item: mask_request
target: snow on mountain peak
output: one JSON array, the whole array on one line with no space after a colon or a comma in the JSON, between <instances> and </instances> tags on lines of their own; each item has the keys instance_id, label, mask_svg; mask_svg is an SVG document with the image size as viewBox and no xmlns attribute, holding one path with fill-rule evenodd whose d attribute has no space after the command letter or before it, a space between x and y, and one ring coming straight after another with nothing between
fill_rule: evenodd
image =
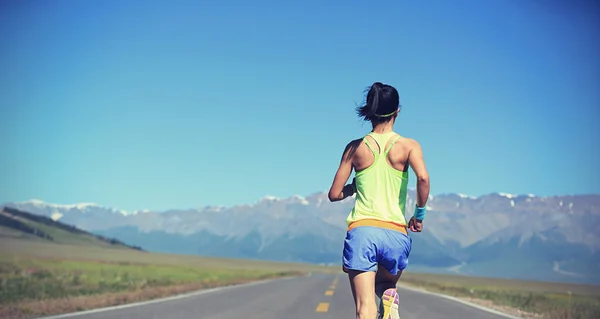
<instances>
[{"instance_id":1,"label":"snow on mountain peak","mask_svg":"<svg viewBox=\"0 0 600 319\"><path fill-rule=\"evenodd\" d=\"M498 193L498 195L505 197L509 199L515 198L516 196L512 194L504 193Z\"/></svg>"},{"instance_id":2,"label":"snow on mountain peak","mask_svg":"<svg viewBox=\"0 0 600 319\"><path fill-rule=\"evenodd\" d=\"M310 204L308 200L304 197L299 195L292 195L291 197L283 199L274 196L268 195L266 195L259 200L258 203L270 202L274 202L283 201L287 203L298 203L302 205L308 205Z\"/></svg>"},{"instance_id":3,"label":"snow on mountain peak","mask_svg":"<svg viewBox=\"0 0 600 319\"><path fill-rule=\"evenodd\" d=\"M219 205L209 205L211 206L206 206L203 208L199 208L198 211L205 211L216 212L220 212L227 209L227 207Z\"/></svg>"},{"instance_id":4,"label":"snow on mountain peak","mask_svg":"<svg viewBox=\"0 0 600 319\"><path fill-rule=\"evenodd\" d=\"M476 197L460 193L457 193L457 194L460 198L467 199L475 199Z\"/></svg>"},{"instance_id":5,"label":"snow on mountain peak","mask_svg":"<svg viewBox=\"0 0 600 319\"><path fill-rule=\"evenodd\" d=\"M255 203L248 206L253 206L257 204L273 202L276 202L280 200L279 198L274 196L268 195L265 196L259 199L259 200ZM244 206L243 204L242 206Z\"/></svg>"},{"instance_id":6,"label":"snow on mountain peak","mask_svg":"<svg viewBox=\"0 0 600 319\"><path fill-rule=\"evenodd\" d=\"M260 200L263 201L277 201L280 199L274 196L268 195L267 195L265 196Z\"/></svg>"},{"instance_id":7,"label":"snow on mountain peak","mask_svg":"<svg viewBox=\"0 0 600 319\"><path fill-rule=\"evenodd\" d=\"M142 209L144 210L136 210L131 213L131 215L136 215L141 214L148 213L151 211L147 209Z\"/></svg>"},{"instance_id":8,"label":"snow on mountain peak","mask_svg":"<svg viewBox=\"0 0 600 319\"><path fill-rule=\"evenodd\" d=\"M62 217L64 215L59 212L55 212L51 215L51 219L55 221L56 221Z\"/></svg>"},{"instance_id":9,"label":"snow on mountain peak","mask_svg":"<svg viewBox=\"0 0 600 319\"><path fill-rule=\"evenodd\" d=\"M534 194L518 195L506 193L499 192L501 193L496 193L500 196L501 196L505 197L509 199L513 199L519 197L535 198L537 196Z\"/></svg>"},{"instance_id":10,"label":"snow on mountain peak","mask_svg":"<svg viewBox=\"0 0 600 319\"><path fill-rule=\"evenodd\" d=\"M86 203L66 204L62 204L48 203L38 199L32 199L30 200L18 203L19 204L30 204L39 207L51 207L67 209L71 209L75 208L78 209L83 210L90 207L99 207L101 206L95 203Z\"/></svg>"},{"instance_id":11,"label":"snow on mountain peak","mask_svg":"<svg viewBox=\"0 0 600 319\"><path fill-rule=\"evenodd\" d=\"M126 216L130 215L130 213L124 210L114 210L124 216Z\"/></svg>"},{"instance_id":12,"label":"snow on mountain peak","mask_svg":"<svg viewBox=\"0 0 600 319\"><path fill-rule=\"evenodd\" d=\"M24 202L25 203L29 203L33 205L40 206L45 205L43 204L47 204L43 201L38 199L32 199Z\"/></svg>"},{"instance_id":13,"label":"snow on mountain peak","mask_svg":"<svg viewBox=\"0 0 600 319\"><path fill-rule=\"evenodd\" d=\"M298 202L303 205L309 205L309 201L307 199L302 196L298 195L293 195L290 199L294 201L294 202Z\"/></svg>"},{"instance_id":14,"label":"snow on mountain peak","mask_svg":"<svg viewBox=\"0 0 600 319\"><path fill-rule=\"evenodd\" d=\"M49 203L38 199L32 199L26 201L14 203L20 205L31 205L37 208L47 208L52 209L57 211L53 214L54 218L59 218L63 216L63 214L57 214L58 210L71 210L75 209L79 211L84 214L88 212L92 209L102 209L111 211L111 212L120 214L124 216L130 215L128 211L104 207L96 203L86 203L64 204Z\"/></svg>"}]
</instances>

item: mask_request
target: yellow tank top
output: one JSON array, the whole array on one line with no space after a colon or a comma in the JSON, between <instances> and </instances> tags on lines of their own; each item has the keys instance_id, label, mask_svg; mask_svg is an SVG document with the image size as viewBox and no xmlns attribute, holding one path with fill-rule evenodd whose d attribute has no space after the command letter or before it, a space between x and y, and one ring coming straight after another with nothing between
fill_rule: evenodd
<instances>
[{"instance_id":1,"label":"yellow tank top","mask_svg":"<svg viewBox=\"0 0 600 319\"><path fill-rule=\"evenodd\" d=\"M379 152L376 152L367 139L362 138L374 155L374 161L372 165L365 169L355 174L356 190L355 204L346 221L349 227L360 221L370 221L366 224L362 223L363 225L387 227L383 224L391 224L397 226L390 228L395 229L401 226L401 231L406 232L405 228L407 224L405 217L405 207L407 194L408 172L403 172L395 169L388 164L386 158L394 143L402 137L393 132L383 134L379 134L372 132L368 134L376 141L379 146ZM395 137L387 148L382 152L387 143L394 135Z\"/></svg>"}]
</instances>

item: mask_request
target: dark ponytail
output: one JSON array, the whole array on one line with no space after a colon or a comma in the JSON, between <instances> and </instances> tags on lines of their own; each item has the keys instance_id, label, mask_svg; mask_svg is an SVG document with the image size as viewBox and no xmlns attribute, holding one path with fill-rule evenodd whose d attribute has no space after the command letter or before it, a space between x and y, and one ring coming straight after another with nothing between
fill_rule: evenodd
<instances>
[{"instance_id":1,"label":"dark ponytail","mask_svg":"<svg viewBox=\"0 0 600 319\"><path fill-rule=\"evenodd\" d=\"M392 119L392 116L399 106L399 95L396 89L389 85L383 84L380 82L375 82L368 91L366 98L365 105L361 106L356 109L358 115L366 121L370 121L374 123L378 123L385 122Z\"/></svg>"}]
</instances>

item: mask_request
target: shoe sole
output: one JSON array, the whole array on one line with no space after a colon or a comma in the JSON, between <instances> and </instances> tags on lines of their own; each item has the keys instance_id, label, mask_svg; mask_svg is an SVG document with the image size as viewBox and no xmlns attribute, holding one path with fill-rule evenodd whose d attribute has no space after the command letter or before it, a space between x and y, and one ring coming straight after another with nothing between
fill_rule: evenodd
<instances>
[{"instance_id":1,"label":"shoe sole","mask_svg":"<svg viewBox=\"0 0 600 319\"><path fill-rule=\"evenodd\" d=\"M381 301L383 305L383 314L382 319L399 319L398 311L399 305L399 297L397 293L396 289L390 288L392 289L388 289L383 293Z\"/></svg>"}]
</instances>

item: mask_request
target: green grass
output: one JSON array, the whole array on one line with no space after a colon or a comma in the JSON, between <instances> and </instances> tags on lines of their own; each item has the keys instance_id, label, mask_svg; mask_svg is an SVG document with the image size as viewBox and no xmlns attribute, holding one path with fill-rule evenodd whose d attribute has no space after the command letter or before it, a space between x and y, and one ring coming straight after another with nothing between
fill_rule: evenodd
<instances>
[{"instance_id":1,"label":"green grass","mask_svg":"<svg viewBox=\"0 0 600 319\"><path fill-rule=\"evenodd\" d=\"M31 318L152 299L203 289L271 278L302 275L313 271L336 272L340 269L304 264L282 263L245 260L151 253L130 249L112 248L95 245L85 246L80 243L70 245L53 243L30 239L1 238L0 253L0 317L10 319Z\"/></svg>"},{"instance_id":2,"label":"green grass","mask_svg":"<svg viewBox=\"0 0 600 319\"><path fill-rule=\"evenodd\" d=\"M28 225L34 228L38 229L52 237L54 241L62 244L81 245L98 245L107 247L111 246L109 243L103 242L99 240L93 236L85 234L76 234L60 229L45 225L32 221L23 221Z\"/></svg>"},{"instance_id":3,"label":"green grass","mask_svg":"<svg viewBox=\"0 0 600 319\"><path fill-rule=\"evenodd\" d=\"M600 286L559 283L533 282L474 277L409 273L402 277L401 283L452 296L491 301L494 305L515 308L531 314L536 314L544 318L559 319L600 318Z\"/></svg>"},{"instance_id":4,"label":"green grass","mask_svg":"<svg viewBox=\"0 0 600 319\"><path fill-rule=\"evenodd\" d=\"M299 274L293 271L245 270L206 268L187 266L140 264L124 262L81 261L19 257L0 256L0 304L26 300L41 300L129 291L138 291L163 286L169 286L193 283L201 283L207 286L214 286L231 282Z\"/></svg>"},{"instance_id":5,"label":"green grass","mask_svg":"<svg viewBox=\"0 0 600 319\"><path fill-rule=\"evenodd\" d=\"M402 276L401 281L423 281L429 283L435 283L453 286L480 287L494 287L498 289L504 289L515 290L526 292L547 293L554 294L567 294L570 292L575 295L583 295L600 297L600 286L596 285L575 284L571 283L531 281L507 279L458 275L436 274L425 274L406 271Z\"/></svg>"}]
</instances>

